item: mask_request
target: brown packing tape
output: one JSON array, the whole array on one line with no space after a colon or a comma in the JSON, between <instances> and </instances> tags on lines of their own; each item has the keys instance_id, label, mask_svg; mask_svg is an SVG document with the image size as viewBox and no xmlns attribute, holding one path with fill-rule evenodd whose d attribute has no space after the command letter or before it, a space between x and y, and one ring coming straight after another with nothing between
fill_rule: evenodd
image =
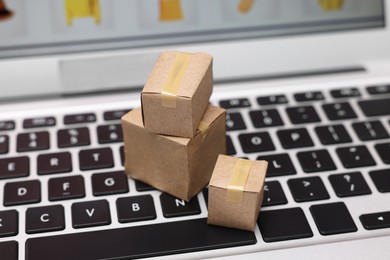
<instances>
[{"instance_id":1,"label":"brown packing tape","mask_svg":"<svg viewBox=\"0 0 390 260\"><path fill-rule=\"evenodd\" d=\"M161 98L162 106L167 107L176 108L176 97L182 80L185 72L189 63L192 54L186 53L176 53L176 57L170 70L167 78L162 89L162 93Z\"/></svg>"},{"instance_id":2,"label":"brown packing tape","mask_svg":"<svg viewBox=\"0 0 390 260\"><path fill-rule=\"evenodd\" d=\"M229 183L227 193L226 201L230 202L234 202L238 203L242 201L244 188L247 181L252 164L252 161L242 159L238 159L237 163L236 163Z\"/></svg>"},{"instance_id":3,"label":"brown packing tape","mask_svg":"<svg viewBox=\"0 0 390 260\"><path fill-rule=\"evenodd\" d=\"M206 122L202 121L199 123L198 130L201 132L202 136L202 140L204 140L204 139L207 135L209 129L209 125Z\"/></svg>"}]
</instances>

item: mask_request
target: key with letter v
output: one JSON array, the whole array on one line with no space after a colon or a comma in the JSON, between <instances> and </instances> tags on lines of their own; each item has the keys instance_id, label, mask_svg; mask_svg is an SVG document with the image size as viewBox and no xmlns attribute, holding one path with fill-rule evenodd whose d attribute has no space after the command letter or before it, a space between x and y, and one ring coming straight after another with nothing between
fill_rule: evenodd
<instances>
[{"instance_id":1,"label":"key with letter v","mask_svg":"<svg viewBox=\"0 0 390 260\"><path fill-rule=\"evenodd\" d=\"M110 214L108 202L105 200L100 200L96 201L92 201L72 204L72 224L74 228L81 228L95 226L103 225L107 225L111 223L111 219Z\"/></svg>"}]
</instances>

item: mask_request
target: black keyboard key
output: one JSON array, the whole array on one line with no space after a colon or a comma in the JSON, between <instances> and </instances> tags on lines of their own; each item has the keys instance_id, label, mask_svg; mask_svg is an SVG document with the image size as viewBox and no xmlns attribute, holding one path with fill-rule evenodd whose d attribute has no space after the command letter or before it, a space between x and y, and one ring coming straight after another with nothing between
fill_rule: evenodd
<instances>
[{"instance_id":1,"label":"black keyboard key","mask_svg":"<svg viewBox=\"0 0 390 260\"><path fill-rule=\"evenodd\" d=\"M83 114L79 114L65 115L64 118L64 124L67 125L73 124L88 123L95 122L96 120L96 115L93 113L87 113Z\"/></svg>"},{"instance_id":2,"label":"black keyboard key","mask_svg":"<svg viewBox=\"0 0 390 260\"><path fill-rule=\"evenodd\" d=\"M389 94L390 92L390 85L379 85L377 86L371 86L367 87L367 90L370 95L376 95Z\"/></svg>"},{"instance_id":3,"label":"black keyboard key","mask_svg":"<svg viewBox=\"0 0 390 260\"><path fill-rule=\"evenodd\" d=\"M8 120L4 121L0 121L0 131L4 131L11 130L15 129L15 122L11 120Z\"/></svg>"},{"instance_id":4,"label":"black keyboard key","mask_svg":"<svg viewBox=\"0 0 390 260\"><path fill-rule=\"evenodd\" d=\"M280 205L287 204L287 199L279 182L277 181L271 181L269 182L265 182L264 189L264 193L263 198L262 207Z\"/></svg>"},{"instance_id":5,"label":"black keyboard key","mask_svg":"<svg viewBox=\"0 0 390 260\"><path fill-rule=\"evenodd\" d=\"M150 191L155 190L155 188L147 184L146 184L143 182L136 180L135 181L136 190L139 192Z\"/></svg>"},{"instance_id":6,"label":"black keyboard key","mask_svg":"<svg viewBox=\"0 0 390 260\"><path fill-rule=\"evenodd\" d=\"M271 151L275 150L275 147L268 132L259 132L257 133L241 134L240 133L239 138L242 148L245 153L251 153L258 152Z\"/></svg>"},{"instance_id":7,"label":"black keyboard key","mask_svg":"<svg viewBox=\"0 0 390 260\"><path fill-rule=\"evenodd\" d=\"M185 202L184 200L176 198L168 194L164 193L163 192L160 196L160 200L164 218L178 217L192 215L196 215L201 213L201 211L199 203L197 197L195 197L191 200L189 202Z\"/></svg>"},{"instance_id":8,"label":"black keyboard key","mask_svg":"<svg viewBox=\"0 0 390 260\"><path fill-rule=\"evenodd\" d=\"M128 180L127 176L125 175L124 171L114 171L116 172L97 173L92 175L92 188L94 196L98 196L114 194L125 193L129 191Z\"/></svg>"},{"instance_id":9,"label":"black keyboard key","mask_svg":"<svg viewBox=\"0 0 390 260\"><path fill-rule=\"evenodd\" d=\"M286 104L288 103L288 101L285 95L272 95L270 96L262 96L257 98L257 100L258 104L264 106L269 105Z\"/></svg>"},{"instance_id":10,"label":"black keyboard key","mask_svg":"<svg viewBox=\"0 0 390 260\"><path fill-rule=\"evenodd\" d=\"M50 145L49 134L46 130L41 132L34 132L28 133L18 134L17 139L17 151L19 152L23 152L41 150L45 150L50 148Z\"/></svg>"},{"instance_id":11,"label":"black keyboard key","mask_svg":"<svg viewBox=\"0 0 390 260\"><path fill-rule=\"evenodd\" d=\"M108 225L111 223L111 219L109 207L107 200L99 200L97 201L92 201L76 203L73 203L71 207L72 217L72 224L73 228L82 228L94 226Z\"/></svg>"},{"instance_id":12,"label":"black keyboard key","mask_svg":"<svg viewBox=\"0 0 390 260\"><path fill-rule=\"evenodd\" d=\"M361 95L360 91L356 88L352 87L348 88L344 88L331 90L330 92L333 98L347 98L356 97L360 97Z\"/></svg>"},{"instance_id":13,"label":"black keyboard key","mask_svg":"<svg viewBox=\"0 0 390 260\"><path fill-rule=\"evenodd\" d=\"M258 155L257 160L264 160L268 162L267 174L266 177L270 177L286 175L291 175L296 174L296 171L294 166L288 154L274 154L272 155L259 156Z\"/></svg>"},{"instance_id":14,"label":"black keyboard key","mask_svg":"<svg viewBox=\"0 0 390 260\"><path fill-rule=\"evenodd\" d=\"M57 231L65 229L64 208L62 205L55 205L53 206L49 206L32 208L28 208L26 212L26 233L28 234L39 233L44 232Z\"/></svg>"},{"instance_id":15,"label":"black keyboard key","mask_svg":"<svg viewBox=\"0 0 390 260\"><path fill-rule=\"evenodd\" d=\"M277 131L277 134L281 143L283 148L286 149L298 148L305 147L309 147L314 146L314 144L306 128L299 128L297 129L281 130Z\"/></svg>"},{"instance_id":16,"label":"black keyboard key","mask_svg":"<svg viewBox=\"0 0 390 260\"><path fill-rule=\"evenodd\" d=\"M41 183L37 180L32 180L30 181L18 182L6 183L4 186L4 192L3 196L4 200L4 206L9 206L20 205L24 204L37 203L41 201Z\"/></svg>"},{"instance_id":17,"label":"black keyboard key","mask_svg":"<svg viewBox=\"0 0 390 260\"><path fill-rule=\"evenodd\" d=\"M123 223L141 221L157 219L154 203L151 195L143 195L141 196L137 196L121 198L117 199L116 203L118 215L118 222Z\"/></svg>"},{"instance_id":18,"label":"black keyboard key","mask_svg":"<svg viewBox=\"0 0 390 260\"><path fill-rule=\"evenodd\" d=\"M85 189L84 180L82 176L78 175L77 176L73 176L49 179L48 186L49 196L49 200L52 201L81 198L85 197Z\"/></svg>"},{"instance_id":19,"label":"black keyboard key","mask_svg":"<svg viewBox=\"0 0 390 260\"><path fill-rule=\"evenodd\" d=\"M323 92L317 91L311 91L303 93L298 93L294 94L294 97L297 102L317 101L320 101L325 99L322 93Z\"/></svg>"},{"instance_id":20,"label":"black keyboard key","mask_svg":"<svg viewBox=\"0 0 390 260\"><path fill-rule=\"evenodd\" d=\"M328 151L326 150L314 150L316 151L299 152L297 155L299 161L304 171L304 172L308 173L326 171L336 170L336 166L333 161Z\"/></svg>"},{"instance_id":21,"label":"black keyboard key","mask_svg":"<svg viewBox=\"0 0 390 260\"><path fill-rule=\"evenodd\" d=\"M124 166L125 162L124 145L123 147L123 144L120 148L119 152L120 152L121 165Z\"/></svg>"},{"instance_id":22,"label":"black keyboard key","mask_svg":"<svg viewBox=\"0 0 390 260\"><path fill-rule=\"evenodd\" d=\"M349 103L345 102L340 103L326 104L322 106L329 120L341 120L357 118L356 114Z\"/></svg>"},{"instance_id":23,"label":"black keyboard key","mask_svg":"<svg viewBox=\"0 0 390 260\"><path fill-rule=\"evenodd\" d=\"M26 243L26 258L30 260L53 259L59 260L66 259L84 259L86 255L91 259L112 259L117 258L128 259L144 257L153 257L174 254L217 249L256 244L257 241L253 232L246 231L213 226L207 224L207 219L195 219L191 220L156 224L144 226L138 226L89 232L69 234L63 235L29 238Z\"/></svg>"},{"instance_id":24,"label":"black keyboard key","mask_svg":"<svg viewBox=\"0 0 390 260\"><path fill-rule=\"evenodd\" d=\"M19 229L18 228L19 224L18 217L18 212L15 210L8 210L6 211L0 211L0 237L14 236L18 234Z\"/></svg>"},{"instance_id":25,"label":"black keyboard key","mask_svg":"<svg viewBox=\"0 0 390 260\"><path fill-rule=\"evenodd\" d=\"M386 228L390 228L390 211L385 211L387 212L380 212L376 213L364 214L360 216L360 219L364 228L368 230L372 230Z\"/></svg>"},{"instance_id":26,"label":"black keyboard key","mask_svg":"<svg viewBox=\"0 0 390 260\"><path fill-rule=\"evenodd\" d=\"M357 228L347 208L343 202L336 203L331 203L311 206L310 209L314 220L321 235L331 235L352 232L356 232Z\"/></svg>"},{"instance_id":27,"label":"black keyboard key","mask_svg":"<svg viewBox=\"0 0 390 260\"><path fill-rule=\"evenodd\" d=\"M359 101L358 103L364 114L369 117L374 116L379 116L390 115L390 98L385 98L387 99L379 99L369 100Z\"/></svg>"},{"instance_id":28,"label":"black keyboard key","mask_svg":"<svg viewBox=\"0 0 390 260\"><path fill-rule=\"evenodd\" d=\"M338 174L330 175L329 178L331 184L335 192L338 197L347 197L361 195L372 194L370 189L360 172L350 172L352 173Z\"/></svg>"},{"instance_id":29,"label":"black keyboard key","mask_svg":"<svg viewBox=\"0 0 390 260\"><path fill-rule=\"evenodd\" d=\"M122 128L120 124L112 124L114 125L110 125L98 126L97 129L98 140L99 144L112 143L119 142L123 142L123 135Z\"/></svg>"},{"instance_id":30,"label":"black keyboard key","mask_svg":"<svg viewBox=\"0 0 390 260\"><path fill-rule=\"evenodd\" d=\"M110 168L114 166L112 150L109 148L102 148L98 149L80 150L79 155L80 169L83 170L89 170L106 168Z\"/></svg>"},{"instance_id":31,"label":"black keyboard key","mask_svg":"<svg viewBox=\"0 0 390 260\"><path fill-rule=\"evenodd\" d=\"M354 129L360 140L365 141L369 140L373 140L384 139L389 138L389 135L380 121L369 121L367 122L363 122L353 123L352 126Z\"/></svg>"},{"instance_id":32,"label":"black keyboard key","mask_svg":"<svg viewBox=\"0 0 390 260\"><path fill-rule=\"evenodd\" d=\"M343 125L330 125L328 126L320 126L315 128L315 130L322 144L327 145L344 143L348 143L352 142L352 139Z\"/></svg>"},{"instance_id":33,"label":"black keyboard key","mask_svg":"<svg viewBox=\"0 0 390 260\"><path fill-rule=\"evenodd\" d=\"M26 156L22 156L24 157L16 157L0 159L0 179L23 177L28 176L30 172L30 162L28 157Z\"/></svg>"},{"instance_id":34,"label":"black keyboard key","mask_svg":"<svg viewBox=\"0 0 390 260\"><path fill-rule=\"evenodd\" d=\"M236 154L236 151L231 138L230 136L226 136L226 141L227 151L227 155L232 155Z\"/></svg>"},{"instance_id":35,"label":"black keyboard key","mask_svg":"<svg viewBox=\"0 0 390 260\"><path fill-rule=\"evenodd\" d=\"M113 110L104 112L103 117L105 121L109 121L120 120L122 116L132 110L130 109L119 109L117 110Z\"/></svg>"},{"instance_id":36,"label":"black keyboard key","mask_svg":"<svg viewBox=\"0 0 390 260\"><path fill-rule=\"evenodd\" d=\"M57 133L57 137L58 147L61 148L80 146L85 146L90 144L90 138L89 129L86 127L80 127L82 128L77 128L63 129L58 131Z\"/></svg>"},{"instance_id":37,"label":"black keyboard key","mask_svg":"<svg viewBox=\"0 0 390 260\"><path fill-rule=\"evenodd\" d=\"M227 109L239 108L250 107L251 105L248 99L246 98L235 98L237 99L221 100L219 103L220 107Z\"/></svg>"},{"instance_id":38,"label":"black keyboard key","mask_svg":"<svg viewBox=\"0 0 390 260\"><path fill-rule=\"evenodd\" d=\"M379 192L383 193L390 192L390 169L385 169L383 170L378 170L369 172L370 176L376 187Z\"/></svg>"},{"instance_id":39,"label":"black keyboard key","mask_svg":"<svg viewBox=\"0 0 390 260\"><path fill-rule=\"evenodd\" d=\"M37 170L39 175L51 174L60 173L71 172L72 170L71 154L68 152L62 152L64 153L43 154L38 156L37 161L38 165L37 166Z\"/></svg>"},{"instance_id":40,"label":"black keyboard key","mask_svg":"<svg viewBox=\"0 0 390 260\"><path fill-rule=\"evenodd\" d=\"M289 240L296 239L308 238L313 236L310 226L308 222L302 209L300 208L289 208L287 209L272 210L266 211L261 211L259 217L258 222L262 237L265 242L273 242Z\"/></svg>"},{"instance_id":41,"label":"black keyboard key","mask_svg":"<svg viewBox=\"0 0 390 260\"><path fill-rule=\"evenodd\" d=\"M329 199L329 195L320 177L316 176L314 177L300 178L288 180L288 185L290 189L294 199L297 202L303 202L319 200Z\"/></svg>"},{"instance_id":42,"label":"black keyboard key","mask_svg":"<svg viewBox=\"0 0 390 260\"><path fill-rule=\"evenodd\" d=\"M9 152L9 137L6 135L0 135L0 154L5 154Z\"/></svg>"},{"instance_id":43,"label":"black keyboard key","mask_svg":"<svg viewBox=\"0 0 390 260\"><path fill-rule=\"evenodd\" d=\"M313 106L301 106L297 107L290 107L286 109L286 110L291 122L294 124L303 124L316 122L320 122L320 119L316 111Z\"/></svg>"},{"instance_id":44,"label":"black keyboard key","mask_svg":"<svg viewBox=\"0 0 390 260\"><path fill-rule=\"evenodd\" d=\"M381 143L383 144L379 144L375 145L375 148L378 153L380 156L382 160L385 164L390 164L390 143Z\"/></svg>"},{"instance_id":45,"label":"black keyboard key","mask_svg":"<svg viewBox=\"0 0 390 260\"><path fill-rule=\"evenodd\" d=\"M25 119L23 122L23 128L28 129L30 128L45 127L55 126L56 124L56 119L53 117L35 117L37 118L33 118Z\"/></svg>"},{"instance_id":46,"label":"black keyboard key","mask_svg":"<svg viewBox=\"0 0 390 260\"><path fill-rule=\"evenodd\" d=\"M2 260L17 260L18 258L18 243L15 241L8 241L4 242L0 242L0 255Z\"/></svg>"},{"instance_id":47,"label":"black keyboard key","mask_svg":"<svg viewBox=\"0 0 390 260\"><path fill-rule=\"evenodd\" d=\"M355 168L359 167L372 166L376 165L376 164L373 158L368 150L366 146L354 146L350 147L347 147L337 148L336 151L342 163L345 168Z\"/></svg>"},{"instance_id":48,"label":"black keyboard key","mask_svg":"<svg viewBox=\"0 0 390 260\"><path fill-rule=\"evenodd\" d=\"M283 125L283 122L278 111L275 109L269 109L267 110L262 110L250 111L249 114L253 124L256 128L279 126Z\"/></svg>"},{"instance_id":49,"label":"black keyboard key","mask_svg":"<svg viewBox=\"0 0 390 260\"><path fill-rule=\"evenodd\" d=\"M246 126L244 122L241 114L237 112L238 113L227 113L226 118L226 130L229 131L239 130L246 129Z\"/></svg>"}]
</instances>

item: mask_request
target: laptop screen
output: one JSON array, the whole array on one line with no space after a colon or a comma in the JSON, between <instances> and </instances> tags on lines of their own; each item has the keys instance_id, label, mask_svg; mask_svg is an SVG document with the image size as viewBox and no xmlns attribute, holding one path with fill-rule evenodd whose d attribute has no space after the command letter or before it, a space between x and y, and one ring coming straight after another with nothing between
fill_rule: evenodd
<instances>
[{"instance_id":1,"label":"laptop screen","mask_svg":"<svg viewBox=\"0 0 390 260\"><path fill-rule=\"evenodd\" d=\"M195 1L185 0L139 0L133 1L77 0L26 1L20 0L0 0L0 58L28 55L89 51L94 50L166 45L170 44L211 41L234 40L246 38L269 37L346 30L351 30L384 27L384 4L382 0L302 0L298 1L284 0L199 0Z\"/></svg>"}]
</instances>

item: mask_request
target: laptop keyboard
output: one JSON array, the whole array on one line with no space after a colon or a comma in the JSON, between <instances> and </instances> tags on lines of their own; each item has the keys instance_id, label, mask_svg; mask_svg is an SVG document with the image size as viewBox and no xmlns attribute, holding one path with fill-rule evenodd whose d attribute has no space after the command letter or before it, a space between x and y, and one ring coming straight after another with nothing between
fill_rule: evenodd
<instances>
[{"instance_id":1,"label":"laptop keyboard","mask_svg":"<svg viewBox=\"0 0 390 260\"><path fill-rule=\"evenodd\" d=\"M211 102L227 109L227 154L246 158L267 160L269 164L264 192L262 208L255 233L206 225L208 188L188 203L161 192L143 183L127 178L123 171L124 159L123 139L120 117L132 108L110 106L106 109L97 107L95 111L86 111L82 106L76 114L63 112L36 116L27 114L24 118L0 119L0 184L2 188L0 212L0 251L3 259L70 259L75 252L84 259L158 256L230 248L247 248L251 251L279 248L292 247L287 241L299 241L298 246L376 236L375 230L385 230L380 235L390 235L390 207L383 202L374 212L358 207L360 198L368 197L360 201L390 200L390 85L380 85L282 94L262 95L234 98L214 98Z\"/></svg>"}]
</instances>

